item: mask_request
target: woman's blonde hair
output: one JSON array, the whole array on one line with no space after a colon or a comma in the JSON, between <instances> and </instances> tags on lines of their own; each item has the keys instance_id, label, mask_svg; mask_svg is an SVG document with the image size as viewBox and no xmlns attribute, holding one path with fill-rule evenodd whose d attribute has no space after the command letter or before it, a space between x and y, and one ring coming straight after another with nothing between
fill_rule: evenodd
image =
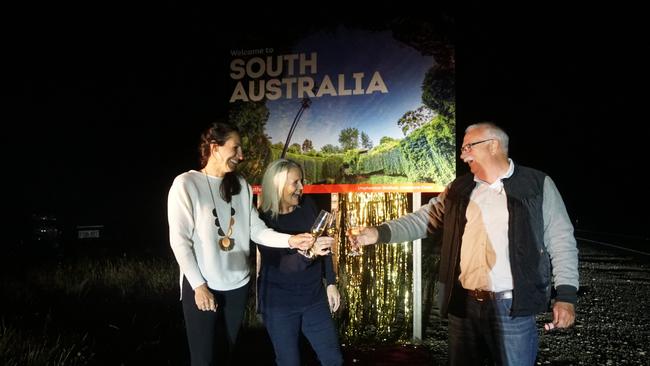
<instances>
[{"instance_id":1,"label":"woman's blonde hair","mask_svg":"<svg viewBox=\"0 0 650 366\"><path fill-rule=\"evenodd\" d=\"M286 159L278 159L269 164L265 172L262 180L261 211L271 215L272 219L275 220L280 212L280 203L285 185L287 181L287 177L290 170L294 168L298 169L303 177L304 179L304 173L302 168L297 162Z\"/></svg>"}]
</instances>

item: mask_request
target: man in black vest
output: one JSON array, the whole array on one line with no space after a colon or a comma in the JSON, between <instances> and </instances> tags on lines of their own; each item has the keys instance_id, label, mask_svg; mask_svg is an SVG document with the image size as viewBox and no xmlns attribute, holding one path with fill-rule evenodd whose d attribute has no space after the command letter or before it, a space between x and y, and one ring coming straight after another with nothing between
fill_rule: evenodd
<instances>
[{"instance_id":1,"label":"man in black vest","mask_svg":"<svg viewBox=\"0 0 650 366\"><path fill-rule=\"evenodd\" d=\"M533 365L536 359L538 343L535 315L546 310L553 284L556 291L553 307L553 320L546 328L565 328L574 325L578 285L578 256L572 225L561 197L551 178L542 172L515 164L508 156L508 135L493 123L477 123L466 128L460 158L469 165L471 172L457 178L439 195L415 212L382 225L363 229L359 236L349 238L358 245L403 242L425 237L435 231L442 230L441 262L437 289L441 315L449 318L449 360L451 365L482 365L487 362L499 365Z\"/></svg>"}]
</instances>

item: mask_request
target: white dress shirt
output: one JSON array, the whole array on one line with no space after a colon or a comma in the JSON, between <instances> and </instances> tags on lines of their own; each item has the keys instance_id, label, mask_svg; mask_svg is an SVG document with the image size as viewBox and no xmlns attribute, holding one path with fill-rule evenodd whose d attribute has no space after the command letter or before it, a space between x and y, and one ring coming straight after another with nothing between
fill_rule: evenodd
<instances>
[{"instance_id":1,"label":"white dress shirt","mask_svg":"<svg viewBox=\"0 0 650 366\"><path fill-rule=\"evenodd\" d=\"M470 201L466 211L467 222L462 238L459 279L463 287L470 290L477 289L499 292L513 289L513 283L509 258L508 222L509 218L506 193L503 187L502 179L511 176L514 170L514 163L509 158L509 167L506 173L490 184L475 177L476 185L470 197Z\"/></svg>"}]
</instances>

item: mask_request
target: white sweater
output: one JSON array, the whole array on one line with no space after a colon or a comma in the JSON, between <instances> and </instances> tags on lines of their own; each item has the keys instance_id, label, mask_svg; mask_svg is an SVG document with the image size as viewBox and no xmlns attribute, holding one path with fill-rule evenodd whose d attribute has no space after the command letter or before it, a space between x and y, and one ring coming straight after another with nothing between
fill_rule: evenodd
<instances>
[{"instance_id":1,"label":"white sweater","mask_svg":"<svg viewBox=\"0 0 650 366\"><path fill-rule=\"evenodd\" d=\"M218 244L219 235L213 214L214 200L223 232L227 233L229 221L231 217L230 205L221 198L219 191L222 178L209 176L194 170L176 176L170 189L168 197L168 218L170 237L170 244L180 268L181 289L183 274L193 289L206 282L209 288L222 291L232 290L247 284L250 276L249 260L251 239L257 243L272 247L282 247L287 248L290 235L278 233L267 227L259 217L256 209L252 203L252 188L241 177L242 191L237 195L232 197L232 206L235 210L233 232L231 238L235 239L234 249L227 252L220 250Z\"/></svg>"}]
</instances>

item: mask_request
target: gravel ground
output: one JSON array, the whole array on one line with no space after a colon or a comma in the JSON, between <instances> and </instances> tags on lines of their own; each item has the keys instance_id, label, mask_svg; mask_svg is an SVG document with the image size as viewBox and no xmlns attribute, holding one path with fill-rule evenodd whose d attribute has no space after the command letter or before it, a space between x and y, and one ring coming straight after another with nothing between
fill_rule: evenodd
<instances>
[{"instance_id":1,"label":"gravel ground","mask_svg":"<svg viewBox=\"0 0 650 366\"><path fill-rule=\"evenodd\" d=\"M648 355L650 348L650 310L647 305L650 300L650 261L648 257L638 256L580 243L580 288L577 310L577 320L574 328L547 332L540 330L540 344L537 365L650 365ZM447 360L446 340L447 334L444 322L438 321L428 328L424 341L425 345L431 352L432 364L445 364ZM539 330L551 319L551 313L540 314L537 319Z\"/></svg>"},{"instance_id":2,"label":"gravel ground","mask_svg":"<svg viewBox=\"0 0 650 366\"><path fill-rule=\"evenodd\" d=\"M612 250L596 248L588 245L580 245L580 280L581 288L578 301L576 326L572 329L545 334L541 337L538 364L571 365L650 365L648 354L650 347L650 310L647 305L650 300L650 264L647 258L634 257L628 254L613 253Z\"/></svg>"}]
</instances>

